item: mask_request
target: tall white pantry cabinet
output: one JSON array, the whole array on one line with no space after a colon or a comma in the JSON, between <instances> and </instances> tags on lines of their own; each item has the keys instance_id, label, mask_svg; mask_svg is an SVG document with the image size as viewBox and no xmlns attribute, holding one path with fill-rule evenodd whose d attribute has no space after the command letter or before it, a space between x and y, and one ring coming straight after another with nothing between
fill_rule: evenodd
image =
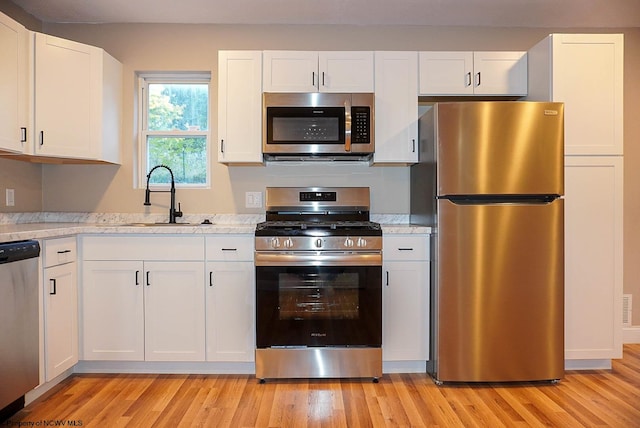
<instances>
[{"instance_id":1,"label":"tall white pantry cabinet","mask_svg":"<svg viewBox=\"0 0 640 428\"><path fill-rule=\"evenodd\" d=\"M565 356L567 368L606 368L611 366L611 359L622 358L623 229L623 34L552 34L528 51L529 74L529 100L565 102Z\"/></svg>"}]
</instances>

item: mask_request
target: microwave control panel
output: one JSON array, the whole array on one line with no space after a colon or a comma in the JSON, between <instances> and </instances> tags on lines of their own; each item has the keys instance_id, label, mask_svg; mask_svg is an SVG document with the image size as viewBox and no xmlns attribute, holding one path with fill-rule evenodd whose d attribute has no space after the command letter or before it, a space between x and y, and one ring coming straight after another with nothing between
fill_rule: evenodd
<instances>
[{"instance_id":1,"label":"microwave control panel","mask_svg":"<svg viewBox=\"0 0 640 428\"><path fill-rule=\"evenodd\" d=\"M352 106L351 109L352 120L351 131L351 143L362 143L366 144L370 143L370 132L371 122L370 117L371 115L369 106Z\"/></svg>"}]
</instances>

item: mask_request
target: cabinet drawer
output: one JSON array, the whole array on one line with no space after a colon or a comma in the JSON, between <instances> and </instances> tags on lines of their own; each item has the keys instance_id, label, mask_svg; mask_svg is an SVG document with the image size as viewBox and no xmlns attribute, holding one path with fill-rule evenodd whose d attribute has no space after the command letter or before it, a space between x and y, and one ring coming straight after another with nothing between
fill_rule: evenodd
<instances>
[{"instance_id":1,"label":"cabinet drawer","mask_svg":"<svg viewBox=\"0 0 640 428\"><path fill-rule=\"evenodd\" d=\"M49 239L44 241L44 263L43 268L59 265L76 261L77 257L77 252L76 237L64 237L62 238Z\"/></svg>"},{"instance_id":2,"label":"cabinet drawer","mask_svg":"<svg viewBox=\"0 0 640 428\"><path fill-rule=\"evenodd\" d=\"M429 235L391 235L383 237L383 257L385 261L390 260L429 260Z\"/></svg>"},{"instance_id":3,"label":"cabinet drawer","mask_svg":"<svg viewBox=\"0 0 640 428\"><path fill-rule=\"evenodd\" d=\"M221 235L219 236L211 236L206 238L206 254L207 260L213 261L217 260L224 261L252 261L254 257L254 235Z\"/></svg>"}]
</instances>

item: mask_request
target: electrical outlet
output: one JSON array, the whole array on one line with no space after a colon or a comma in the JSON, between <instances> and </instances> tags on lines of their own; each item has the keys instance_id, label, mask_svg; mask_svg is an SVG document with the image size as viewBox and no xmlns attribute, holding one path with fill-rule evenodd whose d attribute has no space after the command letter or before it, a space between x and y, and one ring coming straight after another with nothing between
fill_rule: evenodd
<instances>
[{"instance_id":1,"label":"electrical outlet","mask_svg":"<svg viewBox=\"0 0 640 428\"><path fill-rule=\"evenodd\" d=\"M15 190L13 189L6 189L6 206L10 207L11 206L15 206Z\"/></svg>"},{"instance_id":2,"label":"electrical outlet","mask_svg":"<svg viewBox=\"0 0 640 428\"><path fill-rule=\"evenodd\" d=\"M261 208L262 206L262 192L246 192L245 195L245 208Z\"/></svg>"}]
</instances>

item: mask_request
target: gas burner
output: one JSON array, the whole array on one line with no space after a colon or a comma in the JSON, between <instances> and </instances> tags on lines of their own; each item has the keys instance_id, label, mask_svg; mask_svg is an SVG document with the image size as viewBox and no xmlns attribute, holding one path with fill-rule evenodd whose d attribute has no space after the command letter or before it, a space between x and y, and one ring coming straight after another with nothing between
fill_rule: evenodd
<instances>
[{"instance_id":1,"label":"gas burner","mask_svg":"<svg viewBox=\"0 0 640 428\"><path fill-rule=\"evenodd\" d=\"M379 223L368 221L346 221L324 222L283 221L266 221L256 225L256 236L339 236L355 235L370 236L374 236L381 235L381 227Z\"/></svg>"},{"instance_id":2,"label":"gas burner","mask_svg":"<svg viewBox=\"0 0 640 428\"><path fill-rule=\"evenodd\" d=\"M255 233L255 237L343 237L356 240L360 237L382 236L381 228L379 223L369 221L369 189L348 187L342 188L335 187L329 188L314 187L312 188L267 188L266 197L266 221L258 224Z\"/></svg>"}]
</instances>

